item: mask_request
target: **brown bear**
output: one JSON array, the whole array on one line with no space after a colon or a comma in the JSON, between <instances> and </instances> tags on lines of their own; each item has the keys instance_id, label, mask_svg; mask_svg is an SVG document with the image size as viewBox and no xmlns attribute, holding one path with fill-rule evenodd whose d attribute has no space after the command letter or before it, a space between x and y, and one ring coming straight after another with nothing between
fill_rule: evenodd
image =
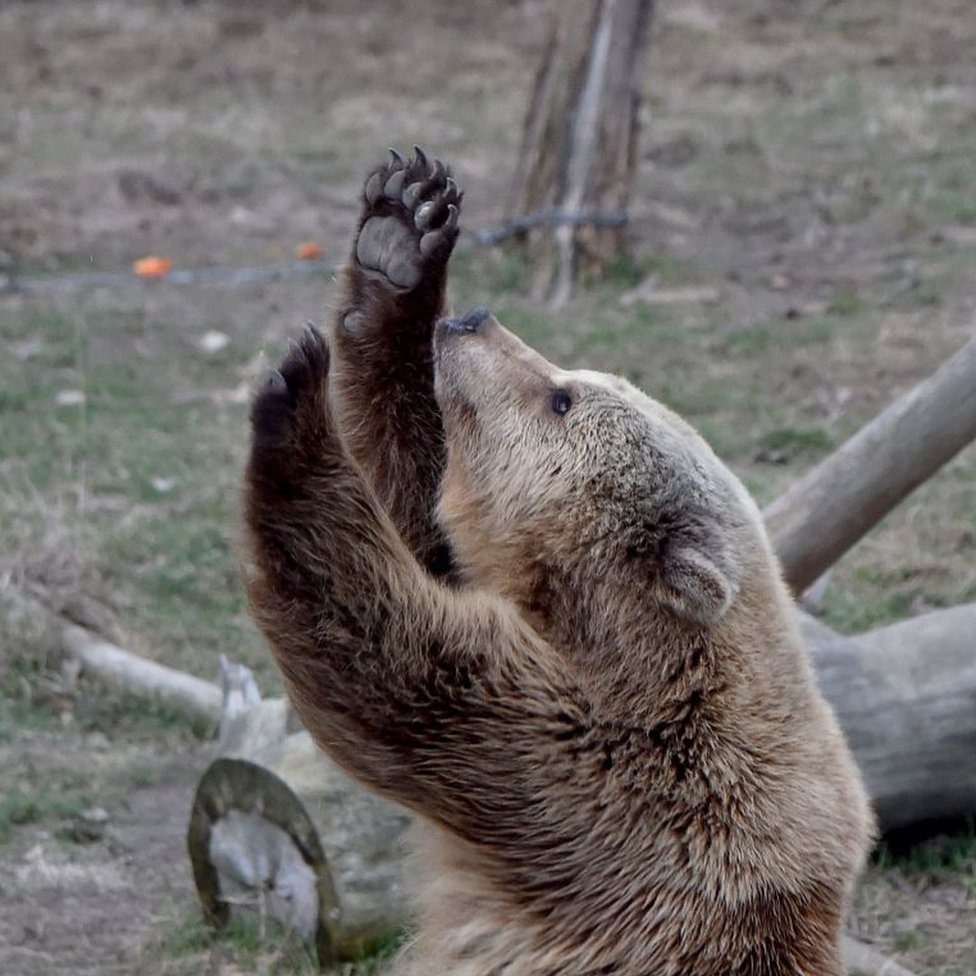
<instances>
[{"instance_id":1,"label":"brown bear","mask_svg":"<svg viewBox=\"0 0 976 976\"><path fill-rule=\"evenodd\" d=\"M323 749L367 786L415 811L421 824L417 932L399 965L419 976L836 976L845 903L872 832L864 790L833 715L818 691L760 515L741 484L688 424L623 380L593 372L560 370L521 342L481 308L459 318L443 318L446 265L457 236L461 195L445 168L418 152L406 163L398 156L368 177L359 227L329 341L310 328L255 398L244 504L252 565L249 597L303 722Z\"/></svg>"}]
</instances>

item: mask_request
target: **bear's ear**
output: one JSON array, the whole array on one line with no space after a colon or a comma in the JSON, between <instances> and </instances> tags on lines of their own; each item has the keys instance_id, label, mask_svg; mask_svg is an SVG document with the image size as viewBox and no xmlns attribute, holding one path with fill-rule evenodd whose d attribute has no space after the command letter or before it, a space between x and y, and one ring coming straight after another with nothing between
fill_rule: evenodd
<instances>
[{"instance_id":1,"label":"bear's ear","mask_svg":"<svg viewBox=\"0 0 976 976\"><path fill-rule=\"evenodd\" d=\"M660 600L679 616L696 625L713 626L721 620L736 597L739 586L738 576L731 561L725 558L725 553L707 551L695 546L679 543L663 546L658 572L657 594Z\"/></svg>"},{"instance_id":2,"label":"bear's ear","mask_svg":"<svg viewBox=\"0 0 976 976\"><path fill-rule=\"evenodd\" d=\"M652 580L652 592L658 601L682 619L698 626L713 626L721 620L732 604L739 590L740 574L730 546L724 538L720 527L696 519L691 523L663 525L659 522L642 528L640 543L630 548L630 554L644 562Z\"/></svg>"}]
</instances>

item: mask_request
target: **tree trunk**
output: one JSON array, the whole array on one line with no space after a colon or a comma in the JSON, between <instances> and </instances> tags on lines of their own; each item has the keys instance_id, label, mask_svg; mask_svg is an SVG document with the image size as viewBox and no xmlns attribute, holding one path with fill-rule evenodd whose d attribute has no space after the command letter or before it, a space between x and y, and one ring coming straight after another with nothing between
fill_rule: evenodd
<instances>
[{"instance_id":1,"label":"tree trunk","mask_svg":"<svg viewBox=\"0 0 976 976\"><path fill-rule=\"evenodd\" d=\"M577 219L588 214L623 215L626 211L635 170L642 57L652 13L652 0L583 0L577 3L559 5L540 68L537 73L524 127L523 140L510 199L510 211L517 215L541 212ZM580 223L557 223L554 231L543 229L531 233L529 244L537 271L535 290L558 306L569 299L580 262L601 267L622 248L622 227Z\"/></svg>"},{"instance_id":2,"label":"tree trunk","mask_svg":"<svg viewBox=\"0 0 976 976\"><path fill-rule=\"evenodd\" d=\"M924 382L895 402L764 510L765 520L788 582L797 594L803 591L906 496L976 437L976 342L974 338Z\"/></svg>"},{"instance_id":3,"label":"tree trunk","mask_svg":"<svg viewBox=\"0 0 976 976\"><path fill-rule=\"evenodd\" d=\"M282 699L258 703L226 724L219 758L210 765L199 783L193 805L187 840L197 890L207 916L220 925L239 912L271 916L316 947L321 966L358 958L378 947L401 929L408 915L402 875L402 836L409 823L409 814L351 782L314 744L306 731L289 734L289 708Z\"/></svg>"}]
</instances>

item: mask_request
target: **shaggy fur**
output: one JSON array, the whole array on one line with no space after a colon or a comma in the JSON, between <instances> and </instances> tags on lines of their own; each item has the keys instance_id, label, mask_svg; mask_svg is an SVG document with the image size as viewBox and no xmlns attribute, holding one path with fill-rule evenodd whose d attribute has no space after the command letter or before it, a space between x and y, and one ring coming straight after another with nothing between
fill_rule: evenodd
<instances>
[{"instance_id":1,"label":"shaggy fur","mask_svg":"<svg viewBox=\"0 0 976 976\"><path fill-rule=\"evenodd\" d=\"M245 499L253 568L249 597L303 721L321 747L366 785L415 810L422 822L418 935L402 964L416 976L840 976L839 939L845 902L869 840L871 823L863 789L833 716L817 690L758 511L738 481L687 424L619 378L555 368L479 309L460 320L439 320L460 198L446 171L419 156L405 164L397 158L372 176L330 343L310 329L256 398Z\"/></svg>"}]
</instances>

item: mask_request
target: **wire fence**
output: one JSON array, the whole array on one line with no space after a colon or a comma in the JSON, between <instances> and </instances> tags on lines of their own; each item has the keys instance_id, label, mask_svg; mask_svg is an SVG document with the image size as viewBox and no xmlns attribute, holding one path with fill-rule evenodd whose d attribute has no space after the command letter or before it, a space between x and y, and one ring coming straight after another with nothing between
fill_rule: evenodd
<instances>
[{"instance_id":1,"label":"wire fence","mask_svg":"<svg viewBox=\"0 0 976 976\"><path fill-rule=\"evenodd\" d=\"M340 268L337 264L316 259L303 259L237 268L214 266L199 268L175 269L157 277L143 277L132 271L106 272L102 271L20 275L15 273L0 276L0 294L42 291L69 290L94 287L113 288L144 286L237 285L302 276L335 274ZM549 209L536 211L484 229L470 229L463 231L463 238L475 246L497 246L509 238L522 235L535 228L563 225L605 227L622 227L628 224L627 214L600 212L590 210L574 211Z\"/></svg>"}]
</instances>

